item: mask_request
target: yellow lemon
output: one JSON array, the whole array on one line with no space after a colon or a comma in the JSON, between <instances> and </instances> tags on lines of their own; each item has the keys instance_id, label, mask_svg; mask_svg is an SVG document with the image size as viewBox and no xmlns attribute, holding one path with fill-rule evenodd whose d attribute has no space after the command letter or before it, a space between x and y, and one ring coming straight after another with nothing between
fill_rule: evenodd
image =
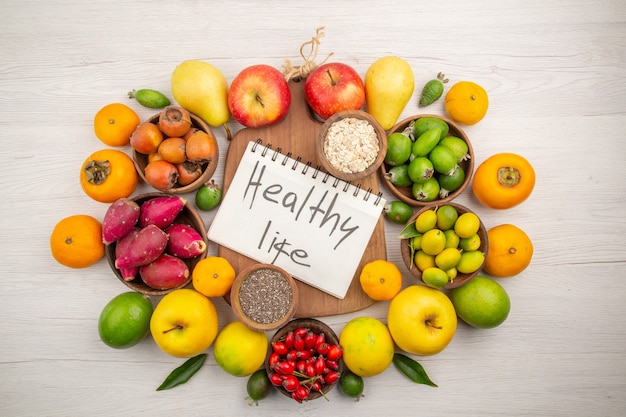
<instances>
[{"instance_id":1,"label":"yellow lemon","mask_svg":"<svg viewBox=\"0 0 626 417\"><path fill-rule=\"evenodd\" d=\"M269 343L267 335L263 332L256 331L249 328L239 321L233 321L226 325L218 335L214 344L214 355L216 363L225 371L232 375L241 377L250 375L259 369L263 364L265 360Z\"/></svg>"},{"instance_id":2,"label":"yellow lemon","mask_svg":"<svg viewBox=\"0 0 626 417\"><path fill-rule=\"evenodd\" d=\"M340 334L340 345L342 346L344 363L353 373L362 377L366 377L376 375L383 372L392 363L394 352L394 343L387 326L377 319L369 317L358 317L353 319L345 325Z\"/></svg>"}]
</instances>

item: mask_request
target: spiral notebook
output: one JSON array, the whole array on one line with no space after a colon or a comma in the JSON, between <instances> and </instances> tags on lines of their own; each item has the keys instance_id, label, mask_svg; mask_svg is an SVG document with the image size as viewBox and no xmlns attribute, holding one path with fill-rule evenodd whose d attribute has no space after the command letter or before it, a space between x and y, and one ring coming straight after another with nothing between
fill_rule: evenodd
<instances>
[{"instance_id":1,"label":"spiral notebook","mask_svg":"<svg viewBox=\"0 0 626 417\"><path fill-rule=\"evenodd\" d=\"M284 269L297 279L343 300L346 294L386 202L382 195L336 178L298 157L294 159L290 153L284 154L280 148L272 149L271 144L264 144L260 140L249 142L235 173L231 183L208 230L208 238L214 242L262 263L274 264Z\"/></svg>"}]
</instances>

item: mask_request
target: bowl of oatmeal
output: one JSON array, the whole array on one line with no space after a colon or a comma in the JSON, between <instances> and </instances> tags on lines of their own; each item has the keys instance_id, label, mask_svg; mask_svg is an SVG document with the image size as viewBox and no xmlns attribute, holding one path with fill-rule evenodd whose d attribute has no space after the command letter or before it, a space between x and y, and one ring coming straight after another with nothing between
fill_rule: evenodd
<instances>
[{"instance_id":1,"label":"bowl of oatmeal","mask_svg":"<svg viewBox=\"0 0 626 417\"><path fill-rule=\"evenodd\" d=\"M347 110L336 113L325 121L318 135L316 146L316 152L317 158L323 169L334 177L350 182L359 180L375 173L384 161L387 145L387 139L386 132L374 118L366 112L358 110Z\"/></svg>"}]
</instances>

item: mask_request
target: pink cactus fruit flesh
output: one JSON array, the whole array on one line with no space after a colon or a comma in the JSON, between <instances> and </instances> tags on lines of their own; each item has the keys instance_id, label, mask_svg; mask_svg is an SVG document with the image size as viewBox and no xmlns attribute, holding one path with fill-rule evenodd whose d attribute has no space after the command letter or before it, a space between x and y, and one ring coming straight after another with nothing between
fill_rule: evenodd
<instances>
[{"instance_id":1,"label":"pink cactus fruit flesh","mask_svg":"<svg viewBox=\"0 0 626 417\"><path fill-rule=\"evenodd\" d=\"M141 205L140 210L139 225L142 227L153 224L162 229L164 229L173 223L177 216L184 208L186 201L184 198L177 196L161 196L152 198L146 201Z\"/></svg>"},{"instance_id":2,"label":"pink cactus fruit flesh","mask_svg":"<svg viewBox=\"0 0 626 417\"><path fill-rule=\"evenodd\" d=\"M110 244L120 239L128 234L136 224L140 215L140 208L137 203L127 198L120 198L109 205L102 223L102 240L104 244Z\"/></svg>"},{"instance_id":3,"label":"pink cactus fruit flesh","mask_svg":"<svg viewBox=\"0 0 626 417\"><path fill-rule=\"evenodd\" d=\"M174 223L165 230L169 237L168 244L166 250L169 254L185 259L193 258L202 254L207 250L207 245L199 232L190 225L179 223Z\"/></svg>"},{"instance_id":4,"label":"pink cactus fruit flesh","mask_svg":"<svg viewBox=\"0 0 626 417\"><path fill-rule=\"evenodd\" d=\"M136 232L129 235L129 240L124 242L118 256L116 256L115 267L119 269L124 268L140 266L150 263L159 257L166 250L168 239L168 235L157 226L152 224L145 227Z\"/></svg>"},{"instance_id":5,"label":"pink cactus fruit flesh","mask_svg":"<svg viewBox=\"0 0 626 417\"><path fill-rule=\"evenodd\" d=\"M151 263L141 266L139 270L140 275L145 284L152 288L161 290L174 288L184 283L190 275L189 269L186 263L179 258L166 253L164 253Z\"/></svg>"}]
</instances>

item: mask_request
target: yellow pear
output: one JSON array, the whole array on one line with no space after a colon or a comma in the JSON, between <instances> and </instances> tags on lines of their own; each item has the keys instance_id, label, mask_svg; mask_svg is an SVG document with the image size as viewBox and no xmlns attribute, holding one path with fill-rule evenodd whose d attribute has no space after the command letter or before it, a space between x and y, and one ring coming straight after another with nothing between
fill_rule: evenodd
<instances>
[{"instance_id":1,"label":"yellow pear","mask_svg":"<svg viewBox=\"0 0 626 417\"><path fill-rule=\"evenodd\" d=\"M225 77L221 71L212 64L197 60L187 60L178 65L172 73L171 83L172 95L179 105L202 119L210 125L215 127L223 125L229 120L230 114L227 103L228 85Z\"/></svg>"},{"instance_id":2,"label":"yellow pear","mask_svg":"<svg viewBox=\"0 0 626 417\"><path fill-rule=\"evenodd\" d=\"M377 59L368 69L365 76L365 87L367 111L380 123L384 130L388 130L392 128L398 119L412 95L414 90L414 78L412 70L408 62L401 58L393 56L387 56Z\"/></svg>"}]
</instances>

